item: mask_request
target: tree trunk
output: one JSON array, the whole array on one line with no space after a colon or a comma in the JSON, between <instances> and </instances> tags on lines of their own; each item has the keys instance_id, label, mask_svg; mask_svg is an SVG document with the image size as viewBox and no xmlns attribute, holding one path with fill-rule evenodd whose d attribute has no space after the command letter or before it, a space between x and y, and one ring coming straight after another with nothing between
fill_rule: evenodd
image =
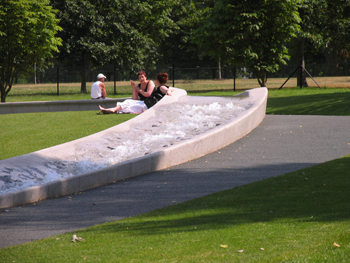
<instances>
[{"instance_id":1,"label":"tree trunk","mask_svg":"<svg viewBox=\"0 0 350 263\"><path fill-rule=\"evenodd\" d=\"M11 89L12 86L9 86L6 91L6 87L1 87L0 91L1 103L5 103L6 101L7 94L8 94Z\"/></svg>"},{"instance_id":2,"label":"tree trunk","mask_svg":"<svg viewBox=\"0 0 350 263\"><path fill-rule=\"evenodd\" d=\"M34 84L37 84L37 80L36 67L36 63L34 63Z\"/></svg>"},{"instance_id":3,"label":"tree trunk","mask_svg":"<svg viewBox=\"0 0 350 263\"><path fill-rule=\"evenodd\" d=\"M1 92L1 103L5 103L6 101L6 96L5 92Z\"/></svg>"},{"instance_id":4,"label":"tree trunk","mask_svg":"<svg viewBox=\"0 0 350 263\"><path fill-rule=\"evenodd\" d=\"M256 72L255 74L257 77L260 87L266 87L267 79L267 72L263 71L261 72Z\"/></svg>"},{"instance_id":5,"label":"tree trunk","mask_svg":"<svg viewBox=\"0 0 350 263\"><path fill-rule=\"evenodd\" d=\"M221 74L221 59L219 56L218 69L218 78L220 81L222 77Z\"/></svg>"},{"instance_id":6,"label":"tree trunk","mask_svg":"<svg viewBox=\"0 0 350 263\"><path fill-rule=\"evenodd\" d=\"M85 63L86 63L85 53L83 51L82 56L82 60L81 77L81 93L87 93L86 84L86 67Z\"/></svg>"},{"instance_id":7,"label":"tree trunk","mask_svg":"<svg viewBox=\"0 0 350 263\"><path fill-rule=\"evenodd\" d=\"M299 38L297 45L298 45L297 50L297 56L300 60L297 62L303 67L302 70L302 74L298 74L297 77L297 85L300 85L301 82L300 81L302 81L302 86L304 87L308 87L308 84L306 78L306 73L304 69L305 67L304 49L304 38L300 39ZM300 76L302 76L302 79L300 80Z\"/></svg>"}]
</instances>

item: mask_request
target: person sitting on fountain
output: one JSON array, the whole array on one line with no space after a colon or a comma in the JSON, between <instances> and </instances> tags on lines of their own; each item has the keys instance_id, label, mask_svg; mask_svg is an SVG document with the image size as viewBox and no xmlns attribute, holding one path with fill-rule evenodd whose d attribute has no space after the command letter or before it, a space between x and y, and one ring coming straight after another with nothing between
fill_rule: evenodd
<instances>
[{"instance_id":1,"label":"person sitting on fountain","mask_svg":"<svg viewBox=\"0 0 350 263\"><path fill-rule=\"evenodd\" d=\"M156 104L160 99L166 95L170 95L173 90L165 85L168 79L168 74L164 73L157 74L157 78L156 83L160 85L158 87L156 90L153 81L147 79L146 73L143 70L138 73L138 78L140 82L136 88L134 81L131 81L131 85L133 89L132 99L128 99L123 102L118 102L116 107L106 109L100 106L99 107L102 113L106 114L111 113L132 113L136 114L141 113ZM141 100L137 100L139 96Z\"/></svg>"},{"instance_id":2,"label":"person sitting on fountain","mask_svg":"<svg viewBox=\"0 0 350 263\"><path fill-rule=\"evenodd\" d=\"M168 74L166 73L158 73L156 77L156 85L158 86L156 90L155 89L154 94L159 94L160 99L159 100L165 96L166 95L167 95L171 96L174 89L171 87L164 85L167 83L168 79Z\"/></svg>"}]
</instances>

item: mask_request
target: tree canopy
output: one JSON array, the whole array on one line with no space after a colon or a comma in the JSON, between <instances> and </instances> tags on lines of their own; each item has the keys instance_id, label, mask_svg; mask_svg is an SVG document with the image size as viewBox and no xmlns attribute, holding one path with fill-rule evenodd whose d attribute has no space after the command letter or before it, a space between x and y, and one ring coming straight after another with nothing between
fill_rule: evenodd
<instances>
[{"instance_id":1,"label":"tree canopy","mask_svg":"<svg viewBox=\"0 0 350 263\"><path fill-rule=\"evenodd\" d=\"M215 2L214 8L208 8L204 17L194 35L194 41L203 49L214 58L225 57L232 64L239 64L247 67L257 76L260 86L266 86L267 77L267 73L276 71L280 65L286 64L286 60L289 58L287 50L287 43L296 33L299 28L299 20L297 0L283 0L279 1L269 0L258 0L254 1L238 0L223 0Z\"/></svg>"},{"instance_id":2,"label":"tree canopy","mask_svg":"<svg viewBox=\"0 0 350 263\"><path fill-rule=\"evenodd\" d=\"M58 34L63 40L63 45L60 49L60 60L70 64L81 65L82 69L82 92L86 92L85 77L85 72L87 65L101 66L108 63L112 63L126 70L136 71L152 63L157 55L157 47L161 42L176 25L173 22L169 17L172 8L170 0L162 1L149 1L131 0L127 1L119 0L112 1L106 0L52 0L52 5L59 10L58 17L61 20L59 24L64 30Z\"/></svg>"},{"instance_id":3,"label":"tree canopy","mask_svg":"<svg viewBox=\"0 0 350 263\"><path fill-rule=\"evenodd\" d=\"M5 102L7 94L10 92L16 74L25 73L31 70L34 63L38 65L44 65L47 58L53 57L53 52L59 51L56 49L61 43L61 39L54 35L61 29L58 25L58 21L55 17L55 12L49 4L49 0L0 0L0 84L1 102Z\"/></svg>"},{"instance_id":4,"label":"tree canopy","mask_svg":"<svg viewBox=\"0 0 350 263\"><path fill-rule=\"evenodd\" d=\"M124 71L135 72L141 69L154 67L156 63L161 64L179 63L188 67L203 60L209 66L215 61L245 67L256 76L261 86L266 86L268 73L273 73L286 63L290 56L291 47L300 51L294 55L300 61L304 55L304 41L315 50L321 52L329 60L336 62L338 58L347 59L349 54L350 28L350 0L258 0L254 1L240 0L153 0L41 0L0 0L0 36L2 45L0 47L0 74L1 98L3 102L11 88L15 74L31 71L33 64L44 65L48 58L55 54L55 58L64 65L79 66L82 80L81 91L86 93L86 71L103 65L114 66Z\"/></svg>"}]
</instances>

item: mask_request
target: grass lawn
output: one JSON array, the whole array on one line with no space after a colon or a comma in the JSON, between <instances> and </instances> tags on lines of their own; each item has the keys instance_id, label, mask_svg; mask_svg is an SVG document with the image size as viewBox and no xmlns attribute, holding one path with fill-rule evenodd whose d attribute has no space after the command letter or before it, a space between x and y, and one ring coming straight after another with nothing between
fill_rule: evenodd
<instances>
[{"instance_id":1,"label":"grass lawn","mask_svg":"<svg viewBox=\"0 0 350 263\"><path fill-rule=\"evenodd\" d=\"M1 160L28 153L60 144L87 136L114 126L136 116L135 114L130 114L97 115L97 111L81 111L77 112L57 112L37 113L15 114L6 114L0 115L0 132L2 140L0 142L0 160Z\"/></svg>"},{"instance_id":2,"label":"grass lawn","mask_svg":"<svg viewBox=\"0 0 350 263\"><path fill-rule=\"evenodd\" d=\"M75 232L83 241L75 243L70 242L73 233L65 234L0 250L1 262L206 262L348 262L350 254L350 212L349 208L350 162L350 155L342 158L288 174L220 192L138 216L91 227Z\"/></svg>"},{"instance_id":3,"label":"grass lawn","mask_svg":"<svg viewBox=\"0 0 350 263\"><path fill-rule=\"evenodd\" d=\"M220 192L138 216L96 226L73 232L85 240L75 243L70 242L72 232L21 245L0 249L0 262L348 262L350 255L350 212L349 208L350 194L350 155L309 168ZM350 116L350 90L339 84L339 88L332 87L301 89L297 88L269 89L267 114L297 114ZM75 131L65 132L71 140L74 134L80 133L77 137L104 129L99 122L114 124L120 117L129 115L97 115L93 112L64 113L77 115L72 116L62 115L61 121L66 123L67 127L77 125L78 120L86 123ZM0 115L1 134L4 139L4 129L10 127L12 131L23 126L33 126L33 123L48 122L47 127L56 127L55 121L49 123L56 115L36 114L25 114ZM232 91L206 91L194 92L200 87L195 87L189 94L226 96L232 95ZM36 144L35 133L47 124L41 124L40 128L21 133L25 142ZM2 124L16 116L17 120L11 126ZM8 132L5 136L12 136L20 141L20 138L14 133ZM51 134L43 133L40 137L52 138ZM33 120L21 125L31 115ZM10 148L0 145L1 152ZM86 121L93 118L91 124ZM33 138L27 137L33 133Z\"/></svg>"}]
</instances>

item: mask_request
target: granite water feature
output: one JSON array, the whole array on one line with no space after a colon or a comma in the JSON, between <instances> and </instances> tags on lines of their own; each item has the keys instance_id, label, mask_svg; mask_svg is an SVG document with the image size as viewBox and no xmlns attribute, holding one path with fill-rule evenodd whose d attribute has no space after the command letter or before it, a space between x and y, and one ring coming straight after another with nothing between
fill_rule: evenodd
<instances>
[{"instance_id":1,"label":"granite water feature","mask_svg":"<svg viewBox=\"0 0 350 263\"><path fill-rule=\"evenodd\" d=\"M230 97L220 97L188 96L185 91L176 88L173 96L168 96L151 109L126 122L96 134L70 142L32 153L0 161L0 207L6 207L85 190L122 179L175 165L198 157L221 148L247 134L259 124L265 116L267 93L267 88L259 88L246 91L236 96Z\"/></svg>"}]
</instances>

